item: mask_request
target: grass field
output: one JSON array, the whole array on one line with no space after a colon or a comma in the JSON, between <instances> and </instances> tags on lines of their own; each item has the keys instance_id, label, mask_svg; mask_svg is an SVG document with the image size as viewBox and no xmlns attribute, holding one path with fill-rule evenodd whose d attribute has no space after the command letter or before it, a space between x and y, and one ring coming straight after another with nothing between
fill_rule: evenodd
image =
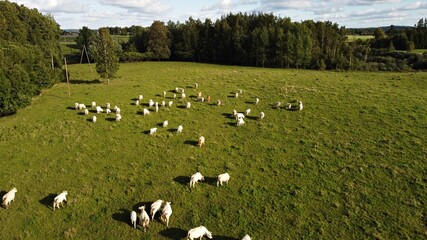
<instances>
[{"instance_id":1,"label":"grass field","mask_svg":"<svg viewBox=\"0 0 427 240\"><path fill-rule=\"evenodd\" d=\"M373 38L375 37L371 35L347 35L349 43L350 42L352 42L357 40L361 40L365 41Z\"/></svg>"},{"instance_id":2,"label":"grass field","mask_svg":"<svg viewBox=\"0 0 427 240\"><path fill-rule=\"evenodd\" d=\"M427 49L415 49L410 52L412 52L422 54L427 52Z\"/></svg>"},{"instance_id":3,"label":"grass field","mask_svg":"<svg viewBox=\"0 0 427 240\"><path fill-rule=\"evenodd\" d=\"M427 163L426 152L427 118L427 73L339 72L269 69L168 62L146 62L131 64L121 64L117 79L111 80L108 85L91 72L88 65L71 65L71 98L66 83L57 84L34 99L33 104L12 116L0 119L0 196L16 186L16 198L9 209L0 208L0 235L5 239L183 239L190 228L203 225L213 232L214 239L241 239L246 232L254 239L403 239L422 239L427 237ZM168 229L157 217L145 234L140 226L136 231L130 225L130 212L143 204L147 205L158 199L171 201L173 212ZM192 109L184 109L185 101L175 99L172 108L163 108L144 117L140 114L144 106L133 105L138 94L144 95L144 101L170 101L175 87L185 87ZM94 101L103 106L108 102L120 106L123 120L115 123L113 115L99 114L96 124L90 121L93 111L87 116L74 109L74 102L89 104ZM51 206L54 196L64 190L68 190L68 202L64 208L53 211ZM252 109L251 115L245 118L246 124L238 128L230 115L233 109L242 112L248 108ZM297 103L300 99L304 104L303 111L291 111L274 107L276 101ZM191 191L188 185L189 177L199 170L206 178ZM227 171L231 176L228 186L216 187L216 175ZM194 97L198 91L213 97L211 103L196 102ZM148 136L149 129L157 126L165 120L169 121L169 128L159 128L156 136ZM206 146L199 148L194 144L202 134L206 139ZM179 135L174 131L181 123L185 129ZM238 99L232 96L239 88L243 90ZM256 118L262 110L266 118L261 121ZM218 99L222 99L224 107L213 104ZM260 98L260 105L253 105L256 97ZM193 88L195 81L200 85L198 89ZM162 91L167 91L166 100Z\"/></svg>"}]
</instances>

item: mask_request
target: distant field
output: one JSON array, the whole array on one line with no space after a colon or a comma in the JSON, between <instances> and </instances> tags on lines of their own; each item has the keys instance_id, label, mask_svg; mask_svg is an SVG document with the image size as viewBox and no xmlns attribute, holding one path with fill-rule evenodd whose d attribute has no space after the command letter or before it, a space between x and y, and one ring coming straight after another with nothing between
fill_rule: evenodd
<instances>
[{"instance_id":1,"label":"distant field","mask_svg":"<svg viewBox=\"0 0 427 240\"><path fill-rule=\"evenodd\" d=\"M412 52L422 54L427 52L427 49L415 49L410 52Z\"/></svg>"},{"instance_id":2,"label":"distant field","mask_svg":"<svg viewBox=\"0 0 427 240\"><path fill-rule=\"evenodd\" d=\"M0 234L3 239L183 239L190 228L203 225L213 232L214 239L239 240L247 233L254 239L425 239L427 235L426 219L427 209L427 151L426 146L427 126L427 73L341 72L270 69L169 62L146 62L120 65L119 76L108 85L85 65L69 65L71 80L71 99L65 83L58 84L34 98L33 104L12 116L0 119L0 196L15 186L18 190L15 200L9 209L0 208ZM136 231L130 225L129 212L158 199L171 201L173 211L169 228L156 217L145 234L140 226ZM121 108L123 120L115 123L113 115L99 114L97 123L90 122L94 109L87 116L74 109L74 102L89 104L93 101L104 107L108 102ZM145 117L141 114L149 99L174 102L172 108L163 108ZM54 196L64 190L68 191L68 202L64 208L53 211L51 206ZM248 107L252 110L244 126L238 128L231 114L234 109L243 113ZM206 178L191 191L188 186L189 177L199 170ZM274 107L276 102L297 104L300 99L305 106L302 111ZM227 171L231 176L230 184L216 188L216 175ZM187 100L172 99L175 87L185 87ZM195 97L199 91L212 97L212 102L198 102ZM206 139L206 146L199 148L194 144L202 134ZM135 97L144 95L143 106L135 106ZM158 126L157 136L149 136L148 131ZM175 132L181 123L185 129L180 135ZM237 99L233 95L239 88L244 92ZM170 125L165 129L160 126L166 119ZM266 116L261 122L258 117L262 110ZM184 108L186 101L191 101L191 109ZM223 106L215 105L217 99L223 100ZM254 105L255 97L260 98L260 104ZM193 88L196 81L200 88Z\"/></svg>"},{"instance_id":3,"label":"distant field","mask_svg":"<svg viewBox=\"0 0 427 240\"><path fill-rule=\"evenodd\" d=\"M364 40L362 41L368 40L374 38L374 36L370 35L347 35L349 43L350 42L358 40Z\"/></svg>"}]
</instances>

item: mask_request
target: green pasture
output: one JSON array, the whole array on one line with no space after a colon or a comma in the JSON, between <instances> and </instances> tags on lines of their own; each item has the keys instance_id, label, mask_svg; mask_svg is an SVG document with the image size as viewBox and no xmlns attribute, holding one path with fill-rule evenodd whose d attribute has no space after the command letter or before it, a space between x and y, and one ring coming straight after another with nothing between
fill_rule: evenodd
<instances>
[{"instance_id":1,"label":"green pasture","mask_svg":"<svg viewBox=\"0 0 427 240\"><path fill-rule=\"evenodd\" d=\"M411 52L418 53L419 54L423 54L427 52L427 49L415 49L411 50Z\"/></svg>"},{"instance_id":2,"label":"green pasture","mask_svg":"<svg viewBox=\"0 0 427 240\"><path fill-rule=\"evenodd\" d=\"M374 38L374 36L370 35L347 35L348 41L351 42L358 40L366 41L367 40Z\"/></svg>"},{"instance_id":3,"label":"green pasture","mask_svg":"<svg viewBox=\"0 0 427 240\"><path fill-rule=\"evenodd\" d=\"M0 235L2 239L184 239L189 228L205 225L213 234L214 239L240 240L246 233L254 239L422 239L427 237L427 168L426 147L427 125L427 73L343 72L270 69L169 62L145 62L121 65L117 78L108 83L99 80L92 65L70 65L70 86L61 82L33 99L32 105L11 116L0 119L0 196L15 186L18 190L15 200L8 209L0 208ZM168 229L158 215L145 234L139 225L135 230L130 225L130 212L143 205L147 206L158 199L171 201L173 211ZM74 102L89 104L93 101L104 107L107 102L120 107L123 119L115 123L113 115L97 114L90 108L89 117L74 109ZM151 115L143 117L141 112L150 98L157 102L174 100L172 108L160 108L158 113L151 109ZM52 210L53 197L64 190L68 191L68 202L62 209ZM248 107L252 110L242 127L236 127L236 122L230 115L234 109L243 113ZM188 178L199 170L206 179L190 191ZM228 185L216 188L216 176L226 171L232 176ZM278 101L296 106L299 100L305 105L302 111L274 107ZM185 88L187 100L173 99L173 90L177 87ZM211 96L211 102L198 102L195 97L200 90L204 97ZM195 144L200 135L206 137L206 145L199 149ZM142 106L135 106L135 100L141 93L144 97ZM151 137L147 131L158 126L157 134ZM175 132L179 124L185 129L180 135ZM236 99L234 94L239 88L244 92ZM191 109L184 109L186 101L192 102ZM99 118L96 123L89 121L94 114ZM166 130L158 125L169 120ZM262 110L266 119L257 119ZM222 100L223 107L215 104L218 99ZM259 105L254 104L256 96L260 99ZM193 88L197 81L199 89Z\"/></svg>"}]
</instances>

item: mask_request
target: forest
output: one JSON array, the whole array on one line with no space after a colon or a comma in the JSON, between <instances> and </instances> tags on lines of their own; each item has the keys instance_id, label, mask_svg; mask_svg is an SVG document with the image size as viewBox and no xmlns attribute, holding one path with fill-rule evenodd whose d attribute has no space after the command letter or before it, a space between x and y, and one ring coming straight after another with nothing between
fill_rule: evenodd
<instances>
[{"instance_id":1,"label":"forest","mask_svg":"<svg viewBox=\"0 0 427 240\"><path fill-rule=\"evenodd\" d=\"M61 81L65 76L62 72L62 58L59 41L61 31L58 24L55 21L52 16L44 16L35 9L31 9L12 3L5 1L0 1L0 54L1 58L0 73L0 116L14 114L18 109L30 105L32 97L39 94L43 89L48 88L57 82Z\"/></svg>"},{"instance_id":2,"label":"forest","mask_svg":"<svg viewBox=\"0 0 427 240\"><path fill-rule=\"evenodd\" d=\"M422 19L412 28L389 28L386 33L381 27L373 30L372 34L376 37L367 41L360 40L349 41L348 36L352 31L331 22L315 22L311 20L300 22L292 22L290 18L282 18L266 13L240 13L226 15L214 22L209 19L203 21L190 18L183 23L169 21L167 24L155 20L150 27L134 26L125 29L117 28L109 28L112 34L126 34L130 36L129 41L122 44L123 53L121 55L121 61L162 60L185 61L233 65L282 68L296 68L325 70L357 70L380 71L399 71L427 69L427 54L410 53L414 49L427 49L427 20Z\"/></svg>"}]
</instances>

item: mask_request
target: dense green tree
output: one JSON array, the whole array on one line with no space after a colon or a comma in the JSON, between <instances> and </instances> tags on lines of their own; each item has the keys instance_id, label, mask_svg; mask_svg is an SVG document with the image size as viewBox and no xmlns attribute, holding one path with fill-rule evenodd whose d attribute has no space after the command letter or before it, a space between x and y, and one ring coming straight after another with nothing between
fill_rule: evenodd
<instances>
[{"instance_id":1,"label":"dense green tree","mask_svg":"<svg viewBox=\"0 0 427 240\"><path fill-rule=\"evenodd\" d=\"M40 93L42 89L49 87L62 79L61 68L62 64L61 51L59 46L60 28L51 15L42 15L35 9L29 9L22 5L5 1L0 1L0 110L0 116L11 114L15 113L19 108L24 107L31 103L31 98Z\"/></svg>"},{"instance_id":2,"label":"dense green tree","mask_svg":"<svg viewBox=\"0 0 427 240\"><path fill-rule=\"evenodd\" d=\"M96 63L96 69L99 75L103 78L107 79L108 83L111 78L114 78L119 68L119 63L120 46L111 36L107 28L100 28L97 35L93 36L91 40L90 47L91 54L94 58Z\"/></svg>"},{"instance_id":3,"label":"dense green tree","mask_svg":"<svg viewBox=\"0 0 427 240\"><path fill-rule=\"evenodd\" d=\"M160 21L154 21L150 27L149 30L149 35L148 46L147 51L152 53L153 58L159 60L163 59L167 59L170 57L171 53L169 46L170 46L170 42L168 34L168 30L164 23Z\"/></svg>"}]
</instances>

